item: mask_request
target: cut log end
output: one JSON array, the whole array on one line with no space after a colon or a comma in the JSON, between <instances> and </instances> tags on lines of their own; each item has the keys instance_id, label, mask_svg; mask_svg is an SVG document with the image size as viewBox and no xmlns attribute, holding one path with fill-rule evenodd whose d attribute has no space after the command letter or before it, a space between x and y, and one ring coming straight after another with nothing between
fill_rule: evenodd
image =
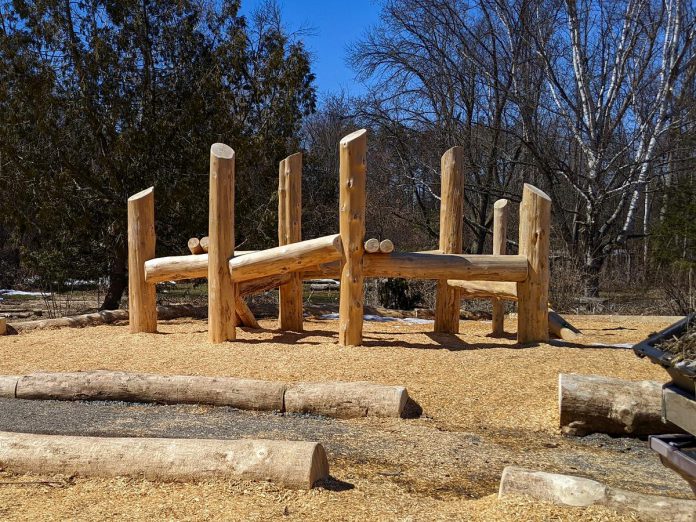
<instances>
[{"instance_id":1,"label":"cut log end","mask_svg":"<svg viewBox=\"0 0 696 522\"><path fill-rule=\"evenodd\" d=\"M394 251L394 245L392 241L388 239L384 239L386 240L382 240L379 244L379 251L386 254L390 253Z\"/></svg>"},{"instance_id":2,"label":"cut log end","mask_svg":"<svg viewBox=\"0 0 696 522\"><path fill-rule=\"evenodd\" d=\"M133 202L143 198L145 198L153 194L154 190L154 187L150 187L148 188L143 190L129 197L128 200L129 202Z\"/></svg>"},{"instance_id":3,"label":"cut log end","mask_svg":"<svg viewBox=\"0 0 696 522\"><path fill-rule=\"evenodd\" d=\"M216 143L211 146L210 152L212 157L223 159L233 159L235 154L234 150L226 144L220 143Z\"/></svg>"},{"instance_id":4,"label":"cut log end","mask_svg":"<svg viewBox=\"0 0 696 522\"><path fill-rule=\"evenodd\" d=\"M188 240L187 245L191 254L195 255L204 253L204 251L200 244L200 240L197 238L193 237Z\"/></svg>"},{"instance_id":5,"label":"cut log end","mask_svg":"<svg viewBox=\"0 0 696 522\"><path fill-rule=\"evenodd\" d=\"M209 245L209 238L208 236L204 236L199 240L199 244L202 249L204 253L208 253Z\"/></svg>"},{"instance_id":6,"label":"cut log end","mask_svg":"<svg viewBox=\"0 0 696 522\"><path fill-rule=\"evenodd\" d=\"M365 252L370 253L374 253L379 252L380 248L380 242L378 239L374 238L370 238L365 242L364 247Z\"/></svg>"}]
</instances>

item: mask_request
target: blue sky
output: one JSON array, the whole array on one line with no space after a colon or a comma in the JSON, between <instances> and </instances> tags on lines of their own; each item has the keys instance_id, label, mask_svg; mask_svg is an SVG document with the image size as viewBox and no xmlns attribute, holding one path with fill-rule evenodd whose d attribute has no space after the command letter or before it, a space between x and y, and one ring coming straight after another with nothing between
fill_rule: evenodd
<instances>
[{"instance_id":1,"label":"blue sky","mask_svg":"<svg viewBox=\"0 0 696 522\"><path fill-rule=\"evenodd\" d=\"M362 94L366 89L354 81L354 74L346 62L346 47L360 38L369 27L376 25L379 18L379 6L377 0L352 0L348 2L336 0L276 0L282 11L282 18L287 28L291 31L301 29L308 30L308 34L303 34L301 38L312 55L312 68L315 75L320 98L324 95L344 89L347 94ZM241 14L248 15L264 0L242 0Z\"/></svg>"}]
</instances>

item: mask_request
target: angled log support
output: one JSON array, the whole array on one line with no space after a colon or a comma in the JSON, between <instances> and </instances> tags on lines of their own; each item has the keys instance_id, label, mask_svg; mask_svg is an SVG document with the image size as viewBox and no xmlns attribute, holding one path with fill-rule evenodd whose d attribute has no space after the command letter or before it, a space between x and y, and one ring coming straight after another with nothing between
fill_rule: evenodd
<instances>
[{"instance_id":1,"label":"angled log support","mask_svg":"<svg viewBox=\"0 0 696 522\"><path fill-rule=\"evenodd\" d=\"M278 224L279 246L283 246L301 241L301 229L302 199L301 192L302 170L302 153L296 153L281 161L279 168L279 186L278 190L279 208L279 220ZM303 295L302 278L300 272L294 272L289 275L289 281L279 287L279 330L303 331Z\"/></svg>"},{"instance_id":2,"label":"angled log support","mask_svg":"<svg viewBox=\"0 0 696 522\"><path fill-rule=\"evenodd\" d=\"M210 160L209 238L208 255L209 315L208 319L209 339L212 344L236 339L236 320L235 307L237 296L239 295L238 286L231 281L227 260L234 256L234 197L235 153L229 146L217 142L211 147Z\"/></svg>"},{"instance_id":3,"label":"angled log support","mask_svg":"<svg viewBox=\"0 0 696 522\"><path fill-rule=\"evenodd\" d=\"M518 303L518 343L547 342L549 338L548 323L549 263L549 243L551 208L551 201L548 195L532 185L525 184L520 209L519 240L519 254L527 258L528 264L528 275L525 281L519 282L517 287Z\"/></svg>"},{"instance_id":4,"label":"angled log support","mask_svg":"<svg viewBox=\"0 0 696 522\"><path fill-rule=\"evenodd\" d=\"M464 161L463 148L457 146L448 150L441 158L441 192L440 215L439 248L443 254L462 254L462 233L464 190ZM459 319L460 301L458 289L447 285L447 279L439 279L437 283L434 331L445 333L459 333Z\"/></svg>"},{"instance_id":5,"label":"angled log support","mask_svg":"<svg viewBox=\"0 0 696 522\"><path fill-rule=\"evenodd\" d=\"M132 196L128 200L128 255L129 277L129 328L131 333L147 332L152 333L157 331L156 290L155 285L146 281L144 268L145 262L154 258L156 241L154 219L154 188L151 187Z\"/></svg>"},{"instance_id":6,"label":"angled log support","mask_svg":"<svg viewBox=\"0 0 696 522\"><path fill-rule=\"evenodd\" d=\"M340 302L339 311L339 345L358 346L362 344L364 281L363 264L365 227L366 139L366 130L362 129L343 138L339 145L340 171L340 218L339 222L340 234L343 246L343 262L341 268Z\"/></svg>"}]
</instances>

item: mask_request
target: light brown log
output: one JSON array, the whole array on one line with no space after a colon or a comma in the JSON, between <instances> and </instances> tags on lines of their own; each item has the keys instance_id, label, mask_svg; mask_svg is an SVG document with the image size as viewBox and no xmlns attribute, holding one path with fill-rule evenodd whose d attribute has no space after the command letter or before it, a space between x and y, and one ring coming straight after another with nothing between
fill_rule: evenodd
<instances>
[{"instance_id":1,"label":"light brown log","mask_svg":"<svg viewBox=\"0 0 696 522\"><path fill-rule=\"evenodd\" d=\"M614 510L638 515L640 520L660 522L669 520L675 522L696 522L696 501L637 493L610 487L591 479L580 477L535 471L508 465L504 470L501 479L499 491L499 498L513 495L533 498L561 505L580 507L595 505L605 506Z\"/></svg>"},{"instance_id":2,"label":"light brown log","mask_svg":"<svg viewBox=\"0 0 696 522\"><path fill-rule=\"evenodd\" d=\"M448 279L494 281L523 281L527 275L527 261L525 257L512 255L504 256L424 253L404 253L400 252L386 255L380 254L365 254L364 259L364 276L369 277L399 277L415 279Z\"/></svg>"},{"instance_id":3,"label":"light brown log","mask_svg":"<svg viewBox=\"0 0 696 522\"><path fill-rule=\"evenodd\" d=\"M231 281L239 282L298 271L323 263L327 263L341 258L341 239L339 234L303 241L252 253L230 259L228 265Z\"/></svg>"},{"instance_id":4,"label":"light brown log","mask_svg":"<svg viewBox=\"0 0 696 522\"><path fill-rule=\"evenodd\" d=\"M458 287L461 291L462 298L492 298L501 301L517 301L517 284L508 282L464 281L458 280L448 280L448 285ZM549 333L561 339L568 340L575 340L583 334L565 319L553 310L549 309L548 314Z\"/></svg>"},{"instance_id":5,"label":"light brown log","mask_svg":"<svg viewBox=\"0 0 696 522\"><path fill-rule=\"evenodd\" d=\"M365 195L366 173L367 130L362 129L348 135L339 142L339 172L340 176L339 195L339 226L343 247L343 253L341 269L339 315L339 344L343 346L358 346L362 344L364 293L363 259L364 249L366 193Z\"/></svg>"},{"instance_id":6,"label":"light brown log","mask_svg":"<svg viewBox=\"0 0 696 522\"><path fill-rule=\"evenodd\" d=\"M1 319L0 317L0 335L5 335L7 332L7 327L6 320L3 316Z\"/></svg>"},{"instance_id":7,"label":"light brown log","mask_svg":"<svg viewBox=\"0 0 696 522\"><path fill-rule=\"evenodd\" d=\"M545 342L549 340L548 321L549 262L549 250L551 207L551 199L543 192L530 184L525 184L520 209L519 242L519 255L527 257L529 268L528 278L518 284L518 343Z\"/></svg>"},{"instance_id":8,"label":"light brown log","mask_svg":"<svg viewBox=\"0 0 696 522\"><path fill-rule=\"evenodd\" d=\"M21 377L17 385L16 397L20 399L59 400L100 400L172 404L205 404L251 410L283 411L284 383L226 377L187 376L181 375L164 375L98 370L96 371L44 373L40 372Z\"/></svg>"},{"instance_id":9,"label":"light brown log","mask_svg":"<svg viewBox=\"0 0 696 522\"><path fill-rule=\"evenodd\" d=\"M340 418L350 418L371 416L384 417L401 417L409 397L405 387L380 385L367 382L327 382L325 383L303 383L287 386L285 394L285 412L320 414Z\"/></svg>"},{"instance_id":10,"label":"light brown log","mask_svg":"<svg viewBox=\"0 0 696 522\"><path fill-rule=\"evenodd\" d=\"M581 332L567 321L559 314L549 308L548 314L549 332L556 337L566 340L576 340L583 334Z\"/></svg>"},{"instance_id":11,"label":"light brown log","mask_svg":"<svg viewBox=\"0 0 696 522\"><path fill-rule=\"evenodd\" d=\"M317 481L328 478L329 468L324 449L319 443L296 441L187 439L86 437L0 432L0 461L5 469L19 473L54 474L107 477L130 476L157 481L182 481L224 479L270 481L292 488L310 489Z\"/></svg>"},{"instance_id":12,"label":"light brown log","mask_svg":"<svg viewBox=\"0 0 696 522\"><path fill-rule=\"evenodd\" d=\"M444 153L441 159L441 189L440 212L439 249L444 254L462 254L462 237L464 186L464 149L458 146L450 149ZM434 331L444 333L459 333L459 319L460 301L458 289L447 285L447 281L441 274L436 286L436 302Z\"/></svg>"},{"instance_id":13,"label":"light brown log","mask_svg":"<svg viewBox=\"0 0 696 522\"><path fill-rule=\"evenodd\" d=\"M204 253L208 253L209 245L209 236L205 236L200 239L199 243Z\"/></svg>"},{"instance_id":14,"label":"light brown log","mask_svg":"<svg viewBox=\"0 0 696 522\"><path fill-rule=\"evenodd\" d=\"M93 313L50 319L46 319L16 323L11 327L18 333L26 332L39 329L48 329L66 327L72 327L79 328L104 324L110 324L119 321L128 320L129 315L127 310L106 310ZM157 306L157 316L161 320L168 320L183 317L207 317L207 307L198 307L187 304L175 304L177 305Z\"/></svg>"},{"instance_id":15,"label":"light brown log","mask_svg":"<svg viewBox=\"0 0 696 522\"><path fill-rule=\"evenodd\" d=\"M16 395L15 395L17 384L21 376L0 376L0 398L16 398Z\"/></svg>"},{"instance_id":16,"label":"light brown log","mask_svg":"<svg viewBox=\"0 0 696 522\"><path fill-rule=\"evenodd\" d=\"M129 329L131 333L148 332L157 332L156 290L154 285L145 281L144 263L155 257L155 246L156 240L154 218L154 188L151 187L132 196L128 200L128 252L129 274Z\"/></svg>"},{"instance_id":17,"label":"light brown log","mask_svg":"<svg viewBox=\"0 0 696 522\"><path fill-rule=\"evenodd\" d=\"M278 225L279 241L279 247L301 241L301 225L302 203L301 183L302 179L302 153L297 153L288 157L280 163L279 172L279 221ZM289 275L289 281L279 287L279 326L281 330L294 331L303 331L303 290L301 273L293 272Z\"/></svg>"},{"instance_id":18,"label":"light brown log","mask_svg":"<svg viewBox=\"0 0 696 522\"><path fill-rule=\"evenodd\" d=\"M494 298L502 300L517 301L517 284L513 282L495 281L477 281L455 280L451 279L447 281L448 285L459 288L460 289L462 298Z\"/></svg>"},{"instance_id":19,"label":"light brown log","mask_svg":"<svg viewBox=\"0 0 696 522\"><path fill-rule=\"evenodd\" d=\"M382 253L386 254L390 253L394 251L394 246L393 242L389 239L383 239L379 244L379 252Z\"/></svg>"},{"instance_id":20,"label":"light brown log","mask_svg":"<svg viewBox=\"0 0 696 522\"><path fill-rule=\"evenodd\" d=\"M199 254L197 255L169 256L151 259L145 263L145 277L147 282L154 283L158 283L168 281L178 281L190 279L208 278L208 254ZM258 251L235 251L235 256L244 255Z\"/></svg>"},{"instance_id":21,"label":"light brown log","mask_svg":"<svg viewBox=\"0 0 696 522\"><path fill-rule=\"evenodd\" d=\"M504 255L508 252L506 248L507 234L508 210L508 199L498 199L494 205L493 228L493 255ZM501 299L492 298L492 335L501 337L504 333L504 326L505 304Z\"/></svg>"},{"instance_id":22,"label":"light brown log","mask_svg":"<svg viewBox=\"0 0 696 522\"><path fill-rule=\"evenodd\" d=\"M364 242L364 251L367 253L376 253L380 251L380 242L377 238L371 238Z\"/></svg>"},{"instance_id":23,"label":"light brown log","mask_svg":"<svg viewBox=\"0 0 696 522\"><path fill-rule=\"evenodd\" d=\"M187 245L192 255L202 254L205 252L204 251L200 244L200 240L194 237L189 239Z\"/></svg>"},{"instance_id":24,"label":"light brown log","mask_svg":"<svg viewBox=\"0 0 696 522\"><path fill-rule=\"evenodd\" d=\"M237 296L235 306L235 310L239 325L240 324L243 326L255 329L260 329L260 326L253 313L250 309L245 301L241 296Z\"/></svg>"},{"instance_id":25,"label":"light brown log","mask_svg":"<svg viewBox=\"0 0 696 522\"><path fill-rule=\"evenodd\" d=\"M612 435L635 436L680 432L679 428L662 420L662 384L654 381L630 381L593 375L559 374L559 395L560 427L565 433L580 436L593 433L604 433Z\"/></svg>"},{"instance_id":26,"label":"light brown log","mask_svg":"<svg viewBox=\"0 0 696 522\"><path fill-rule=\"evenodd\" d=\"M210 160L209 235L208 258L208 296L209 310L208 325L210 343L218 343L236 339L236 323L235 304L239 292L238 285L233 283L228 268L228 260L233 257L235 244L234 227L234 194L235 172L235 152L228 146L217 142L211 147Z\"/></svg>"}]
</instances>

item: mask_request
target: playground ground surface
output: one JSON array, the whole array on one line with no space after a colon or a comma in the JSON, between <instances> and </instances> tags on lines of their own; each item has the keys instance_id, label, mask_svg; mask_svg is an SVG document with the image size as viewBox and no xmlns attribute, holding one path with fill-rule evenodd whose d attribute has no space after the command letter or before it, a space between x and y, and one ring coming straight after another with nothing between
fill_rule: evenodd
<instances>
[{"instance_id":1,"label":"playground ground surface","mask_svg":"<svg viewBox=\"0 0 696 522\"><path fill-rule=\"evenodd\" d=\"M365 347L338 347L336 320L309 320L304 334L275 332L275 321L262 320L263 331L239 330L239 343L208 345L205 321L186 319L160 323L160 334L129 334L125 325L39 331L0 338L0 374L23 374L35 371L120 370L168 374L221 375L285 381L363 380L404 386L425 411L420 419L365 419L343 420L249 412L200 406L165 406L116 403L70 403L0 400L0 430L109 436L236 437L314 439L326 445L333 479L323 487L308 491L287 491L273 485L220 481L191 484L158 484L136 479L102 479L16 475L0 470L0 517L4 520L120 519L261 520L269 519L414 520L447 519L492 520L633 520L601 508L563 508L524 498L499 500L495 496L503 467L510 465L583 476L632 491L690 498L690 489L677 475L662 466L643 440L592 436L581 439L561 437L558 427L557 384L558 373L598 374L636 380L667 380L665 372L625 347L674 322L670 317L566 316L569 321L586 333L581 341L519 348L512 334L502 340L489 337L490 321L461 321L461 336L433 335L431 324L365 322ZM505 329L514 333L515 319L508 319Z\"/></svg>"}]
</instances>

